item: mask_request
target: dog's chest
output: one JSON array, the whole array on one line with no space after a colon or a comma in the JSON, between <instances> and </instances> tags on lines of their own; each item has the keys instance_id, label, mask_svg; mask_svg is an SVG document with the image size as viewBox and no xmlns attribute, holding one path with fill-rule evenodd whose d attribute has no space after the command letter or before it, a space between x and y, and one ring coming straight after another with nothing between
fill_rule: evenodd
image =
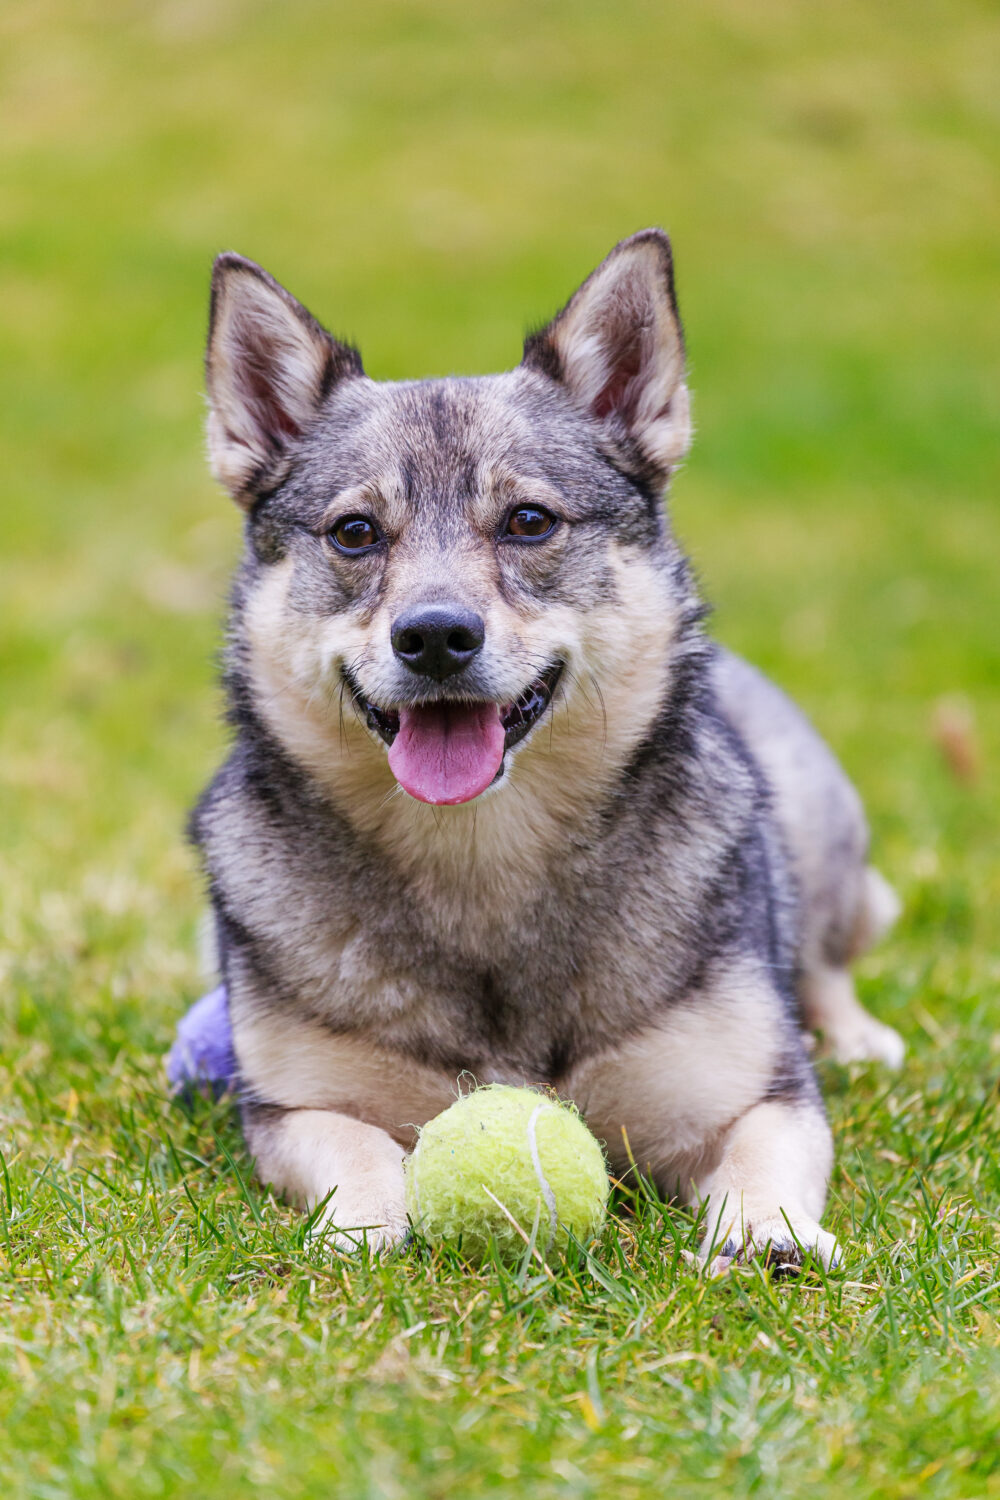
<instances>
[{"instance_id":1,"label":"dog's chest","mask_svg":"<svg viewBox=\"0 0 1000 1500\"><path fill-rule=\"evenodd\" d=\"M424 818L418 838L380 845L304 805L300 818L275 820L256 801L220 798L203 821L218 897L252 941L254 1009L319 1025L330 1035L352 1035L447 1070L543 1081L640 1027L682 990L698 963L705 870L700 862L679 864L679 843L651 821L622 806L610 831L580 823L551 840L532 839L532 828L492 830L485 806L466 839L436 840L437 822Z\"/></svg>"},{"instance_id":2,"label":"dog's chest","mask_svg":"<svg viewBox=\"0 0 1000 1500\"><path fill-rule=\"evenodd\" d=\"M282 932L286 974L294 975L297 995L309 1012L336 1029L358 1030L378 1043L456 1072L467 1068L481 1077L552 1081L580 1056L615 1041L667 998L682 960L671 952L658 901L630 894L625 876L590 860L582 872L568 855L561 871L530 887L468 878L461 885L387 880L353 876L347 907L338 901L336 920L323 920L313 894L294 903L295 921Z\"/></svg>"}]
</instances>

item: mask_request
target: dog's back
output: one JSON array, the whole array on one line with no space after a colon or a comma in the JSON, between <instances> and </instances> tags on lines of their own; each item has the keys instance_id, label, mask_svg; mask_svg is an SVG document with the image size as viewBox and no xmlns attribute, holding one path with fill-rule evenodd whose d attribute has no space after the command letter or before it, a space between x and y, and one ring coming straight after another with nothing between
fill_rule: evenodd
<instances>
[{"instance_id":1,"label":"dog's back","mask_svg":"<svg viewBox=\"0 0 1000 1500\"><path fill-rule=\"evenodd\" d=\"M724 712L739 732L767 778L800 896L797 987L806 1025L823 1032L829 1049L843 1061L875 1056L895 1067L902 1061L902 1044L897 1034L874 1019L855 1002L847 965L882 937L898 916L899 901L882 876L868 863L869 833L860 797L833 753L801 710L761 672L731 652L718 649L713 662L713 683Z\"/></svg>"}]
</instances>

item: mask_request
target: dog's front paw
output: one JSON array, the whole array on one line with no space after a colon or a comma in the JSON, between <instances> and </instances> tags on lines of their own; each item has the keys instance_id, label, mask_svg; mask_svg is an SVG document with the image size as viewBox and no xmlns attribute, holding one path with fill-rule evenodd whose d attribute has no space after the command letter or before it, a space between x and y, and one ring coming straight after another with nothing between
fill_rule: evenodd
<instances>
[{"instance_id":1,"label":"dog's front paw","mask_svg":"<svg viewBox=\"0 0 1000 1500\"><path fill-rule=\"evenodd\" d=\"M878 1061L893 1069L901 1067L905 1054L905 1044L897 1031L865 1012L849 1017L844 1024L832 1027L825 1033L822 1050L842 1064L859 1061Z\"/></svg>"},{"instance_id":2,"label":"dog's front paw","mask_svg":"<svg viewBox=\"0 0 1000 1500\"><path fill-rule=\"evenodd\" d=\"M803 1217L778 1216L761 1218L744 1226L733 1225L723 1234L710 1235L702 1245L701 1258L710 1276L722 1275L733 1263L743 1263L752 1259L761 1260L775 1277L793 1274L811 1259L818 1261L827 1269L835 1267L840 1261L840 1248L835 1237L814 1221Z\"/></svg>"},{"instance_id":3,"label":"dog's front paw","mask_svg":"<svg viewBox=\"0 0 1000 1500\"><path fill-rule=\"evenodd\" d=\"M401 1244L410 1232L405 1203L401 1198L378 1199L359 1194L341 1196L338 1190L310 1229L310 1239L334 1250L345 1252L357 1252L367 1245L370 1251L379 1252L389 1250Z\"/></svg>"}]
</instances>

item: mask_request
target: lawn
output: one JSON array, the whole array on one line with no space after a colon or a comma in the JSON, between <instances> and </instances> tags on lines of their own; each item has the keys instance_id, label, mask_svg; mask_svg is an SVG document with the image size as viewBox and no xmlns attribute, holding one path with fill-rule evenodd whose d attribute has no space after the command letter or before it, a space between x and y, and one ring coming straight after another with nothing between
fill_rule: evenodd
<instances>
[{"instance_id":1,"label":"lawn","mask_svg":"<svg viewBox=\"0 0 1000 1500\"><path fill-rule=\"evenodd\" d=\"M378 1497L799 1496L1000 1496L1000 923L1000 603L999 14L979 0L652 3L285 0L27 0L0 12L0 915L0 1491L6 1496ZM906 1035L904 1070L821 1068L839 1152L827 1221L849 1247L841 1271L772 1284L751 1268L710 1284L690 1267L691 1218L646 1198L624 1199L585 1265L474 1272L415 1250L383 1263L329 1257L307 1239L305 1221L256 1187L225 1104L183 1112L166 1099L161 1061L177 1018L202 987L195 944L201 893L183 818L225 743L212 669L239 518L203 471L201 361L210 257L228 245L263 261L332 326L361 342L370 374L383 377L501 368L516 361L523 329L552 311L617 238L651 221L673 232L699 433L671 506L716 610L715 630L798 696L844 759L869 804L878 861L906 901L897 933L859 969L865 1001Z\"/></svg>"}]
</instances>

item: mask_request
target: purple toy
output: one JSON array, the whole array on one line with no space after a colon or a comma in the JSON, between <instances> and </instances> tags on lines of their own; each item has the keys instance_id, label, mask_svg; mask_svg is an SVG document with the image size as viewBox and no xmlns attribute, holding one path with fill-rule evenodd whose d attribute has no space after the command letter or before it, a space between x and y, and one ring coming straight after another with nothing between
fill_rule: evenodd
<instances>
[{"instance_id":1,"label":"purple toy","mask_svg":"<svg viewBox=\"0 0 1000 1500\"><path fill-rule=\"evenodd\" d=\"M220 985L193 1004L178 1025L176 1039L167 1057L166 1070L172 1093L179 1095L189 1094L193 1088L218 1095L235 1088L238 1077L238 1068L233 1047L226 988Z\"/></svg>"}]
</instances>

